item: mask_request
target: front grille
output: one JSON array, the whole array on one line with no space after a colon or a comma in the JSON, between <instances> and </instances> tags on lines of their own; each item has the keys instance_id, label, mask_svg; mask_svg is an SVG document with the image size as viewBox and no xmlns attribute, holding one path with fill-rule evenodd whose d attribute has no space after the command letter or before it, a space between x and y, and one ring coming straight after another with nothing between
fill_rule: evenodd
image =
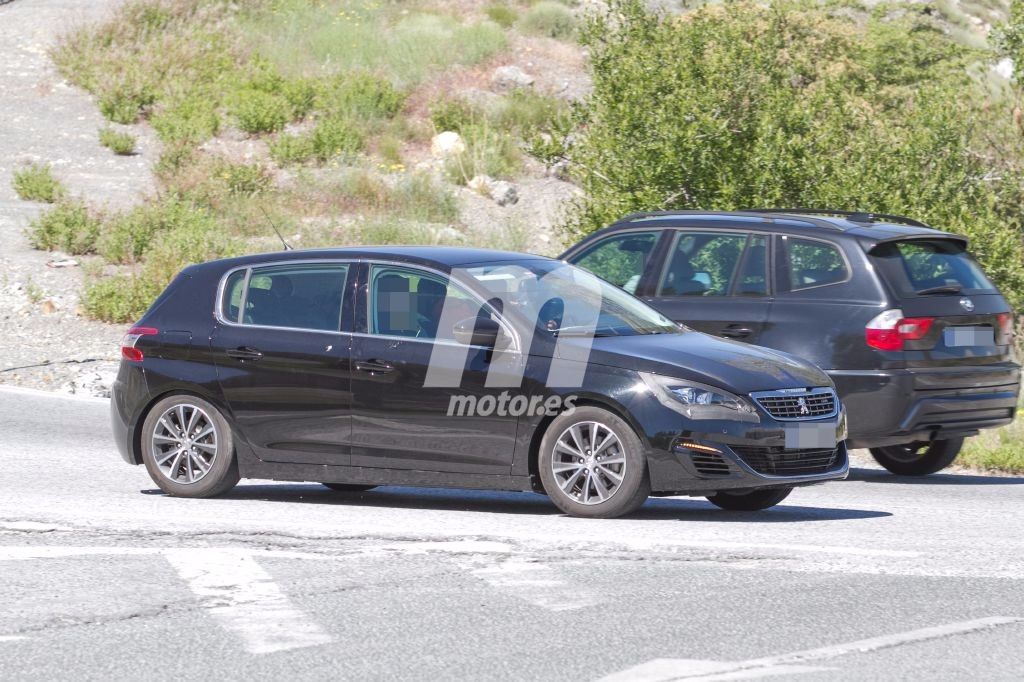
<instances>
[{"instance_id":1,"label":"front grille","mask_svg":"<svg viewBox=\"0 0 1024 682\"><path fill-rule=\"evenodd\" d=\"M797 476L824 473L838 465L839 449L814 449L786 450L782 448L750 447L732 446L733 450L744 462L758 473L770 475Z\"/></svg>"},{"instance_id":2,"label":"front grille","mask_svg":"<svg viewBox=\"0 0 1024 682\"><path fill-rule=\"evenodd\" d=\"M833 389L812 389L805 392L766 391L751 394L760 406L770 415L774 418L782 420L792 420L813 419L832 416L837 413L837 399Z\"/></svg>"}]
</instances>

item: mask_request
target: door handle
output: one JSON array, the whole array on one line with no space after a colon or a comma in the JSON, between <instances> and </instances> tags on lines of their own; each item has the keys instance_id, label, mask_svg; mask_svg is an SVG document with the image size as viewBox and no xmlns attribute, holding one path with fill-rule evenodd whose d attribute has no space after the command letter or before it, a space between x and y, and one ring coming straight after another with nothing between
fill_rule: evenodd
<instances>
[{"instance_id":1,"label":"door handle","mask_svg":"<svg viewBox=\"0 0 1024 682\"><path fill-rule=\"evenodd\" d=\"M370 360L372 361L357 361L354 366L356 370L376 374L390 373L395 370L394 365Z\"/></svg>"},{"instance_id":2,"label":"door handle","mask_svg":"<svg viewBox=\"0 0 1024 682\"><path fill-rule=\"evenodd\" d=\"M257 349L245 346L226 350L226 354L230 357L242 361L248 360L253 361L259 360L263 357L263 353Z\"/></svg>"},{"instance_id":3,"label":"door handle","mask_svg":"<svg viewBox=\"0 0 1024 682\"><path fill-rule=\"evenodd\" d=\"M720 331L719 334L724 337L731 338L744 338L749 336L754 332L751 329L734 325L732 325Z\"/></svg>"}]
</instances>

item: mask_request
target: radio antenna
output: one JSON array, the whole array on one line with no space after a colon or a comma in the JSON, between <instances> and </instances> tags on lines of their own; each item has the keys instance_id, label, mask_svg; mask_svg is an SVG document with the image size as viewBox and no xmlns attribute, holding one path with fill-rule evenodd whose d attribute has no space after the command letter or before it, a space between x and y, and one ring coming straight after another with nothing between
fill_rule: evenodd
<instances>
[{"instance_id":1,"label":"radio antenna","mask_svg":"<svg viewBox=\"0 0 1024 682\"><path fill-rule=\"evenodd\" d=\"M285 251L293 250L293 248L286 242L281 233L273 221L268 213L262 205L259 205L260 209L275 233L277 235L283 246Z\"/></svg>"}]
</instances>

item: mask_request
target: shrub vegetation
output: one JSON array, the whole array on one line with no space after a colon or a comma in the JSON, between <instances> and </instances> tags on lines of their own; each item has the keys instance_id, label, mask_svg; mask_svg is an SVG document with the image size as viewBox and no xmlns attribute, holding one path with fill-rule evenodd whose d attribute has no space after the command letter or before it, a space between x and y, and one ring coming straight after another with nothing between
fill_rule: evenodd
<instances>
[{"instance_id":1,"label":"shrub vegetation","mask_svg":"<svg viewBox=\"0 0 1024 682\"><path fill-rule=\"evenodd\" d=\"M51 167L47 164L36 163L14 172L12 182L13 187L20 198L26 200L53 203L62 198L66 193L60 181L53 175Z\"/></svg>"},{"instance_id":2,"label":"shrub vegetation","mask_svg":"<svg viewBox=\"0 0 1024 682\"><path fill-rule=\"evenodd\" d=\"M641 0L613 0L606 13L593 14L582 29L581 40L589 50L595 89L573 112L578 134L564 150L586 195L575 204L565 228L576 238L632 211L658 209L730 209L759 206L821 206L906 214L972 237L972 249L1019 310L1024 303L1024 260L1021 253L1021 173L987 145L1004 135L1011 117L1002 102L987 102L969 67L989 57L968 51L948 38L924 8L907 7L895 15L882 8L862 21L836 6L781 0L766 5L747 1L707 6L675 18L649 10Z\"/></svg>"}]
</instances>

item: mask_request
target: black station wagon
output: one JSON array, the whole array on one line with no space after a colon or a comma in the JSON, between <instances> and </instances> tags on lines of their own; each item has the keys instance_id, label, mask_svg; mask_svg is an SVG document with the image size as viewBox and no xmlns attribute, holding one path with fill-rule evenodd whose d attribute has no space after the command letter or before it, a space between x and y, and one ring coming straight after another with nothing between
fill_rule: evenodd
<instances>
[{"instance_id":1,"label":"black station wagon","mask_svg":"<svg viewBox=\"0 0 1024 682\"><path fill-rule=\"evenodd\" d=\"M581 516L610 517L636 510L650 494L703 496L724 509L757 510L779 503L795 487L846 477L845 414L829 377L812 364L781 352L721 339L682 327L628 293L574 266L542 257L483 250L430 247L383 247L283 252L200 264L182 271L123 341L121 366L110 400L115 439L126 462L145 465L156 484L171 495L202 497L227 492L241 477L320 482L337 491L365 490L382 485L436 486L544 492L562 511Z\"/></svg>"},{"instance_id":2,"label":"black station wagon","mask_svg":"<svg viewBox=\"0 0 1024 682\"><path fill-rule=\"evenodd\" d=\"M672 212L633 214L581 241L561 256L634 294L673 319L702 332L784 351L820 366L831 376L847 409L850 422L848 446L869 448L877 461L893 472L912 475L931 474L951 464L966 437L1012 421L1016 409L1021 367L1011 359L1013 323L1010 307L967 251L967 239L903 217L826 210L782 209L729 212Z\"/></svg>"}]
</instances>

